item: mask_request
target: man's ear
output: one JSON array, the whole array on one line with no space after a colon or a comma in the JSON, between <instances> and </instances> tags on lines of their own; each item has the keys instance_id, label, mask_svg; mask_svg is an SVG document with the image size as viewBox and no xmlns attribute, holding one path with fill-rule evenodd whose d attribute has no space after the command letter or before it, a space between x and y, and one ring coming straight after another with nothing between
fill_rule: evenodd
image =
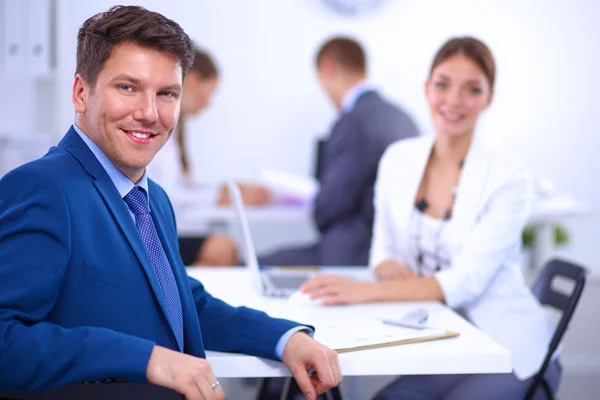
<instances>
[{"instance_id":1,"label":"man's ear","mask_svg":"<svg viewBox=\"0 0 600 400\"><path fill-rule=\"evenodd\" d=\"M75 112L80 113L84 113L87 109L87 100L90 93L91 88L88 82L78 73L75 77L72 90L72 102L74 106Z\"/></svg>"},{"instance_id":2,"label":"man's ear","mask_svg":"<svg viewBox=\"0 0 600 400\"><path fill-rule=\"evenodd\" d=\"M330 76L334 75L337 67L336 63L332 60L330 58L324 57L321 61L319 67L319 68L325 76Z\"/></svg>"}]
</instances>

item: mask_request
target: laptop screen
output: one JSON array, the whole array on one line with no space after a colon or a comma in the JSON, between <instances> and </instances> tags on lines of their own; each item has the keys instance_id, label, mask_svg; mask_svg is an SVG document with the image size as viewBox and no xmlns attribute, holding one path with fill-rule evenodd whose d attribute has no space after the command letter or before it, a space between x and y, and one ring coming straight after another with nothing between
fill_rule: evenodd
<instances>
[{"instance_id":1,"label":"laptop screen","mask_svg":"<svg viewBox=\"0 0 600 400\"><path fill-rule=\"evenodd\" d=\"M237 184L232 180L228 180L227 183L228 188L237 216L242 232L242 239L244 243L246 261L246 265L251 274L253 282L263 291L264 287L260 274L260 270L257 257L250 230L240 190Z\"/></svg>"}]
</instances>

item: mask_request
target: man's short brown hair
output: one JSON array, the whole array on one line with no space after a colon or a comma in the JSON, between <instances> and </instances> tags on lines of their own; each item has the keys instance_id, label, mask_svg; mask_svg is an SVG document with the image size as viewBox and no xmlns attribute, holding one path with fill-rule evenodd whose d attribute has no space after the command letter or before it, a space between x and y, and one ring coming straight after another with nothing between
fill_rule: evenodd
<instances>
[{"instance_id":1,"label":"man's short brown hair","mask_svg":"<svg viewBox=\"0 0 600 400\"><path fill-rule=\"evenodd\" d=\"M326 58L331 60L342 67L352 72L365 73L366 71L366 58L365 53L362 47L357 41L347 37L334 37L323 44L317 54L316 59L316 65L318 69L321 64L322 60Z\"/></svg>"},{"instance_id":2,"label":"man's short brown hair","mask_svg":"<svg viewBox=\"0 0 600 400\"><path fill-rule=\"evenodd\" d=\"M146 48L170 53L174 55L182 68L183 78L192 64L194 57L194 50L192 40L177 23L156 12L150 11L142 7L134 6L114 6L107 11L96 14L85 21L78 31L76 72L88 81L92 87L95 85L98 75L111 55L114 47L122 43L133 43Z\"/></svg>"}]
</instances>

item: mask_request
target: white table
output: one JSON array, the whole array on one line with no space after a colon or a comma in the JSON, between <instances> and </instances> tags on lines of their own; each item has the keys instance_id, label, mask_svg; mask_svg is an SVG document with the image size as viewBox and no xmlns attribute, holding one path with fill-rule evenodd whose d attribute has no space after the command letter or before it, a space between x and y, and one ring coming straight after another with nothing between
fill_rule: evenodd
<instances>
[{"instance_id":1,"label":"white table","mask_svg":"<svg viewBox=\"0 0 600 400\"><path fill-rule=\"evenodd\" d=\"M555 251L554 242L554 225L558 222L562 221L568 218L579 217L592 213L591 207L567 196L552 196L535 202L529 222L527 223L534 228L536 237L532 251L532 258L529 266L531 275L536 275L538 269L553 256Z\"/></svg>"},{"instance_id":2,"label":"white table","mask_svg":"<svg viewBox=\"0 0 600 400\"><path fill-rule=\"evenodd\" d=\"M200 280L211 294L235 306L243 305L262 310L275 317L282 317L318 327L333 321L347 321L357 318L399 316L421 306L429 311L430 325L459 332L460 336L455 338L345 353L338 355L343 376L479 373L505 373L511 371L511 357L508 351L447 307L437 302L369 304L334 307L322 307L315 305L295 304L285 299L271 299L260 296L251 285L250 276L246 268L235 267L231 268L188 268L189 275ZM245 355L208 351L207 355L216 376L220 378L289 376L289 372L281 363Z\"/></svg>"}]
</instances>

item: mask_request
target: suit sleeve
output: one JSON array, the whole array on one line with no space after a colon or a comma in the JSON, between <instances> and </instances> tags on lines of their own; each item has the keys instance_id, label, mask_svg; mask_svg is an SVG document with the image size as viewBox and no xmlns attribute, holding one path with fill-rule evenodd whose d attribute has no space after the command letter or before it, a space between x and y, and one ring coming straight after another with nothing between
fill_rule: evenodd
<instances>
[{"instance_id":1,"label":"suit sleeve","mask_svg":"<svg viewBox=\"0 0 600 400\"><path fill-rule=\"evenodd\" d=\"M292 328L303 325L292 321L270 317L266 313L245 307L233 307L222 301L213 297L206 291L201 283L193 278L189 278L192 291L198 312L200 325L205 348L209 350L228 352L237 352L275 360L279 360L276 354L276 347L279 340L286 332Z\"/></svg>"},{"instance_id":2,"label":"suit sleeve","mask_svg":"<svg viewBox=\"0 0 600 400\"><path fill-rule=\"evenodd\" d=\"M453 260L452 267L435 274L442 289L446 304L453 308L460 307L478 298L486 289L498 270L503 266L506 259L509 254L519 249L521 245L521 233L530 215L532 207L532 178L526 169L518 170L491 194L487 203L484 207L475 226L466 238L462 252Z\"/></svg>"},{"instance_id":3,"label":"suit sleeve","mask_svg":"<svg viewBox=\"0 0 600 400\"><path fill-rule=\"evenodd\" d=\"M136 382L145 382L147 365L154 343L146 340L99 327L66 328L47 322L49 316L60 294L62 281L69 261L71 249L71 234L69 208L61 187L42 172L23 167L10 173L0 181L0 390L27 390L50 389L70 383L118 378Z\"/></svg>"},{"instance_id":4,"label":"suit sleeve","mask_svg":"<svg viewBox=\"0 0 600 400\"><path fill-rule=\"evenodd\" d=\"M315 199L315 206L314 215L317 226L320 232L324 232L332 223L343 218L347 215L352 215L358 206L366 184L369 178L369 169L367 165L367 156L366 141L359 122L351 114L347 114L338 121L333 130L330 141L326 147L327 154L326 163L320 179L320 189Z\"/></svg>"}]
</instances>

